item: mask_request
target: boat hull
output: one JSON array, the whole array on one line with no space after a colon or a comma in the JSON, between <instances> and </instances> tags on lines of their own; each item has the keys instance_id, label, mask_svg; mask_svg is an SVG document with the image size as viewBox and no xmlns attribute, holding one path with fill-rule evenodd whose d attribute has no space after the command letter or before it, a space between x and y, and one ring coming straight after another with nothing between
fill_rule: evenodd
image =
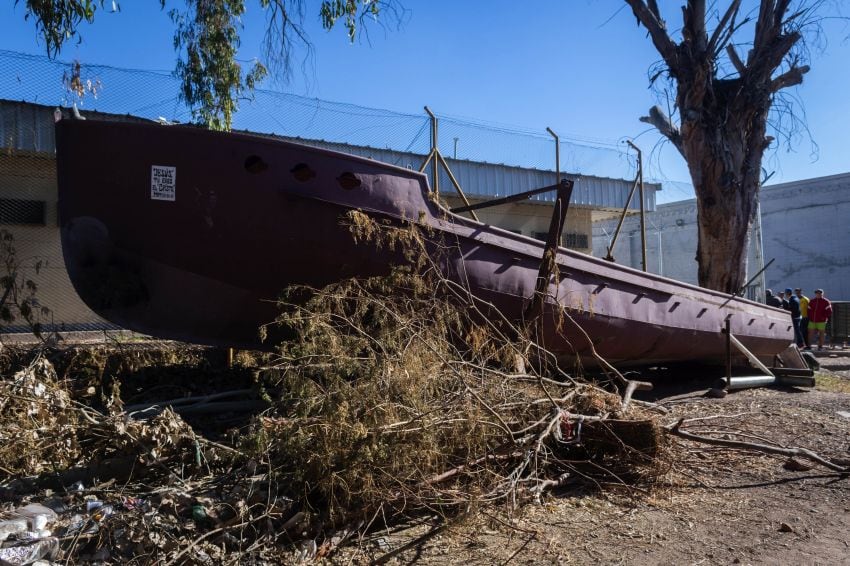
<instances>
[{"instance_id":1,"label":"boat hull","mask_svg":"<svg viewBox=\"0 0 850 566\"><path fill-rule=\"evenodd\" d=\"M188 127L64 120L57 123L57 150L61 233L66 267L79 296L99 315L124 327L159 337L224 346L260 348L258 328L277 316L275 300L284 288L296 284L318 287L347 278L387 274L400 258L354 239L344 217L356 209L379 221L399 225L412 221L425 226L444 252L437 259L446 276L468 287L475 296L497 307L506 317L518 320L533 293L544 243L448 213L431 200L423 174L362 158L259 136L219 133ZM612 363L641 365L690 361L722 363L726 346L721 331L728 319L733 332L749 350L769 364L794 341L788 312L621 266L561 248L557 256L559 280L550 282L544 338L546 346L564 358L594 363L594 351ZM567 313L567 322L558 328L554 313Z\"/></svg>"}]
</instances>

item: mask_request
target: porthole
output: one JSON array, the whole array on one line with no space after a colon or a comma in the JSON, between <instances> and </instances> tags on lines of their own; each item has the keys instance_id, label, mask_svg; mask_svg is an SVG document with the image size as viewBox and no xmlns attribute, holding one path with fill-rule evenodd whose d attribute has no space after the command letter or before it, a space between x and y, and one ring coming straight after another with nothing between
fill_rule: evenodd
<instances>
[{"instance_id":1,"label":"porthole","mask_svg":"<svg viewBox=\"0 0 850 566\"><path fill-rule=\"evenodd\" d=\"M260 156L256 155L251 155L245 160L244 167L249 173L256 174L260 173L268 169L268 165Z\"/></svg>"},{"instance_id":2,"label":"porthole","mask_svg":"<svg viewBox=\"0 0 850 566\"><path fill-rule=\"evenodd\" d=\"M308 181L316 176L316 174L307 164L303 163L298 163L290 172L294 175L295 179L301 182L305 182Z\"/></svg>"},{"instance_id":3,"label":"porthole","mask_svg":"<svg viewBox=\"0 0 850 566\"><path fill-rule=\"evenodd\" d=\"M338 183L343 189L350 190L355 189L360 187L362 183L360 179L354 174L350 172L345 172L340 175L337 179Z\"/></svg>"}]
</instances>

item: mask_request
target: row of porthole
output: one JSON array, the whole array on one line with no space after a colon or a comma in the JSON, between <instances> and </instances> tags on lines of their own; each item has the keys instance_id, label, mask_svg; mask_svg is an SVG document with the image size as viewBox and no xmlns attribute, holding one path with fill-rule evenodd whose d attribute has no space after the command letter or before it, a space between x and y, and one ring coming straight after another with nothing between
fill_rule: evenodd
<instances>
[{"instance_id":1,"label":"row of porthole","mask_svg":"<svg viewBox=\"0 0 850 566\"><path fill-rule=\"evenodd\" d=\"M306 182L317 176L316 173L305 163L297 163L290 171L295 179L300 182ZM247 171L252 174L258 174L268 169L268 165L260 156L254 155L250 155L245 161L244 166ZM341 188L348 190L359 188L362 184L361 180L353 173L349 172L344 172L336 179Z\"/></svg>"}]
</instances>

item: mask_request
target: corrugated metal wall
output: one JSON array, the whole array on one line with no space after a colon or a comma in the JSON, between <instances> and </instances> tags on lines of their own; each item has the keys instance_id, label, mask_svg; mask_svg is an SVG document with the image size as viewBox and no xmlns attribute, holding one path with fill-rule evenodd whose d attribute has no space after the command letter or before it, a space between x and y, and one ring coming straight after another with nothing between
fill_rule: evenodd
<instances>
[{"instance_id":1,"label":"corrugated metal wall","mask_svg":"<svg viewBox=\"0 0 850 566\"><path fill-rule=\"evenodd\" d=\"M497 198L551 185L557 183L555 170L545 170L445 158L453 174L467 196L474 198ZM625 205L634 181L590 176L577 176L568 172L562 172L561 176L576 180L571 204L601 209L612 209L621 210ZM426 155L312 140L294 139L302 143L353 154L411 169L418 170L426 159ZM662 188L659 183L645 183L645 208L650 211L656 210L656 192ZM440 188L442 193L454 195L454 189L449 177L441 166L440 171ZM531 199L549 202L554 201L554 194L542 194ZM639 211L639 201L636 196L632 199L630 211ZM431 180L432 168L430 164L425 171Z\"/></svg>"},{"instance_id":2,"label":"corrugated metal wall","mask_svg":"<svg viewBox=\"0 0 850 566\"><path fill-rule=\"evenodd\" d=\"M16 150L29 151L53 154L55 146L52 112L46 107L14 102L2 101L0 105L0 145L5 151Z\"/></svg>"}]
</instances>

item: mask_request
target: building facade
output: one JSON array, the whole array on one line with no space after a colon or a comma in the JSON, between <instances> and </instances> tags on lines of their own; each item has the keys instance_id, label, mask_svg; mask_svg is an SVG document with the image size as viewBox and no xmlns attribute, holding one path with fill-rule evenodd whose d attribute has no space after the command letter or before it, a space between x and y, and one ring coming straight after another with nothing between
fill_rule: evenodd
<instances>
[{"instance_id":1,"label":"building facade","mask_svg":"<svg viewBox=\"0 0 850 566\"><path fill-rule=\"evenodd\" d=\"M850 173L767 186L760 191L761 231L757 223L752 227L748 257L748 271L751 277L764 265L770 264L764 272L763 281L757 279L751 291L752 297L762 300L764 288L776 290L800 287L809 296L815 288L823 288L830 299L846 301L850 299L850 205ZM655 212L647 214L646 231L648 270L682 281L697 283L696 249L697 245L696 201L692 199L658 206ZM613 251L616 262L640 268L640 226L637 217L627 217ZM593 255L604 257L616 226L616 221L606 220L593 225Z\"/></svg>"}]
</instances>

